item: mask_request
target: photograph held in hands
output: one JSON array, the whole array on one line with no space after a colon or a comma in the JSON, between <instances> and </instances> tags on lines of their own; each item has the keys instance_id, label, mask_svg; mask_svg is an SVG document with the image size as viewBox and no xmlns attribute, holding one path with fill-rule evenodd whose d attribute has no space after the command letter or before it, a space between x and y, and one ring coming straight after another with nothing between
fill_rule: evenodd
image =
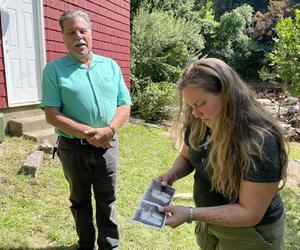
<instances>
[{"instance_id":1,"label":"photograph held in hands","mask_svg":"<svg viewBox=\"0 0 300 250\"><path fill-rule=\"evenodd\" d=\"M153 179L144 194L134 215L132 221L141 223L147 226L153 227L158 229L162 228L165 224L166 216L164 212L160 212L159 208L170 205L172 200L175 193L175 189L170 186L166 185L162 185L162 183L157 180Z\"/></svg>"}]
</instances>

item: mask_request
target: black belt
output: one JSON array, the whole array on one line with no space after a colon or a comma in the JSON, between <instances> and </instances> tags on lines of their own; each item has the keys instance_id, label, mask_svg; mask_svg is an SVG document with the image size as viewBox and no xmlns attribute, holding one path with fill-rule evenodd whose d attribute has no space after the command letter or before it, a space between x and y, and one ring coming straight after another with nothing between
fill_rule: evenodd
<instances>
[{"instance_id":1,"label":"black belt","mask_svg":"<svg viewBox=\"0 0 300 250\"><path fill-rule=\"evenodd\" d=\"M73 138L69 138L61 136L60 135L59 140L67 141L65 142L72 143L78 145L90 145L87 141L86 139Z\"/></svg>"}]
</instances>

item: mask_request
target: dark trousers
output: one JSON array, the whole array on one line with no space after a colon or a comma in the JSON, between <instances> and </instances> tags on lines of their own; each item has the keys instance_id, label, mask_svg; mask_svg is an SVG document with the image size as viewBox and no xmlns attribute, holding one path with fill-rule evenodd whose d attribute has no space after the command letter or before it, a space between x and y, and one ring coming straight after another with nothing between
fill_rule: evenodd
<instances>
[{"instance_id":1,"label":"dark trousers","mask_svg":"<svg viewBox=\"0 0 300 250\"><path fill-rule=\"evenodd\" d=\"M58 147L58 155L62 164L65 176L69 184L70 192L71 210L75 221L77 233L79 237L79 243L80 249L94 249L96 235L93 220L93 211L91 199L91 188L93 188L96 204L96 220L98 231L98 236L97 241L99 249L117 249L119 240L119 236L118 227L115 220L116 181L118 156L118 141L116 137L113 143L113 147L107 149L97 148L91 145L85 145L79 140L60 137Z\"/></svg>"}]
</instances>

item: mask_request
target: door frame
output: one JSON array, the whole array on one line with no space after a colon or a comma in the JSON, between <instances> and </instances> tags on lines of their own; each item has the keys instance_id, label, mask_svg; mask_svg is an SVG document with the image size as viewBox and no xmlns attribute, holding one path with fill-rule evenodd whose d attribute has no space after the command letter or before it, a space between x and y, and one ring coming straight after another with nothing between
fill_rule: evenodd
<instances>
[{"instance_id":1,"label":"door frame","mask_svg":"<svg viewBox=\"0 0 300 250\"><path fill-rule=\"evenodd\" d=\"M37 78L37 89L38 93L39 101L35 101L15 104L16 103L11 103L10 97L9 88L7 88L8 83L7 79L8 79L6 71L8 69L7 65L8 65L6 54L6 50L4 40L3 29L2 32L2 37L0 37L2 41L3 51L4 64L5 78L5 83L7 92L7 96L8 108L12 107L23 106L31 105L40 103L42 96L42 73L43 69L46 64L46 49L45 36L44 13L44 0L32 0L33 15L36 16L36 24L34 21L33 24L37 29L37 32L34 32L34 40L39 48L36 48L36 54L38 54L38 60L36 60L37 69L36 71L37 75L36 80ZM4 9L4 3L10 0L0 0L0 19L2 13ZM1 19L1 24L3 21Z\"/></svg>"}]
</instances>

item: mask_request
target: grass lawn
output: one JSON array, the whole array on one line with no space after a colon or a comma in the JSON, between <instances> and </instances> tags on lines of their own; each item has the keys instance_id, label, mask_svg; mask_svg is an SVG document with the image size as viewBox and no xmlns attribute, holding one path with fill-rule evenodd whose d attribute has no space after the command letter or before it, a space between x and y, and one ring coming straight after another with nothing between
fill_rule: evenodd
<instances>
[{"instance_id":1,"label":"grass lawn","mask_svg":"<svg viewBox=\"0 0 300 250\"><path fill-rule=\"evenodd\" d=\"M72 216L69 207L68 197L69 193L67 183L64 178L58 158L54 160L47 156L39 170L37 179L17 174L26 157L37 147L37 143L21 138L14 138L6 137L4 143L0 144L1 163L0 168L0 249L74 249L77 240ZM168 227L158 230L131 223L131 218L145 190L153 178L161 174L169 168L178 153L172 149L165 129L150 128L139 125L129 124L119 130L120 148L120 154L118 182L117 219L120 227L121 239L120 250L175 249L198 249L194 236L194 226L186 224L173 230ZM287 249L293 250L300 249L300 206L296 203L300 198L299 187L287 187L282 193L286 206L286 211L288 222L288 230L286 240ZM187 193L192 191L193 179L192 175L173 184L178 193ZM292 148L291 155L292 159L300 159L300 147L295 144ZM191 200L175 200L173 204L194 205Z\"/></svg>"}]
</instances>

